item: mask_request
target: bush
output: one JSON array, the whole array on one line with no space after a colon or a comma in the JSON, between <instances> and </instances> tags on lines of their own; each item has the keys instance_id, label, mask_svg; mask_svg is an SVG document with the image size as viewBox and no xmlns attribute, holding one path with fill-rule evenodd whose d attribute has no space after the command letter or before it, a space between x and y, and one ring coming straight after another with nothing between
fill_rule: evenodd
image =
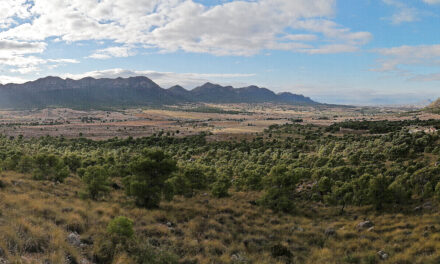
<instances>
[{"instance_id":1,"label":"bush","mask_svg":"<svg viewBox=\"0 0 440 264\"><path fill-rule=\"evenodd\" d=\"M108 179L108 173L106 169L101 166L91 166L86 169L82 178L83 182L86 184L85 188L85 192L90 198L95 199L102 195L107 194L110 190L110 183Z\"/></svg>"},{"instance_id":2,"label":"bush","mask_svg":"<svg viewBox=\"0 0 440 264\"><path fill-rule=\"evenodd\" d=\"M128 239L133 237L134 233L133 226L133 222L132 220L128 218L123 216L119 216L110 221L107 227L107 233L117 238L124 239Z\"/></svg>"},{"instance_id":3,"label":"bush","mask_svg":"<svg viewBox=\"0 0 440 264\"><path fill-rule=\"evenodd\" d=\"M34 174L34 179L39 180L50 180L56 182L62 182L68 177L70 172L68 168L60 158L52 154L38 154L34 159L34 167L36 168Z\"/></svg>"},{"instance_id":4,"label":"bush","mask_svg":"<svg viewBox=\"0 0 440 264\"><path fill-rule=\"evenodd\" d=\"M166 251L154 248L148 243L144 241L137 241L134 246L130 251L131 254L136 263L141 264L175 264L179 263L177 256Z\"/></svg>"},{"instance_id":5,"label":"bush","mask_svg":"<svg viewBox=\"0 0 440 264\"><path fill-rule=\"evenodd\" d=\"M176 162L172 160L160 150L145 150L142 157L137 159L130 164L132 175L125 178L124 183L127 195L134 197L137 205L142 207L151 208L158 207L160 202L163 197L170 199L173 195L172 187L168 183L168 181L171 176L177 169Z\"/></svg>"},{"instance_id":6,"label":"bush","mask_svg":"<svg viewBox=\"0 0 440 264\"><path fill-rule=\"evenodd\" d=\"M211 189L212 195L215 197L220 198L229 196L229 195L228 191L231 186L231 181L229 177L225 175L222 175L212 184Z\"/></svg>"},{"instance_id":7,"label":"bush","mask_svg":"<svg viewBox=\"0 0 440 264\"><path fill-rule=\"evenodd\" d=\"M277 212L293 212L294 206L292 196L295 191L298 181L298 177L288 170L287 165L279 165L272 168L269 174L263 178L264 187L266 192L263 196L260 201L261 204Z\"/></svg>"},{"instance_id":8,"label":"bush","mask_svg":"<svg viewBox=\"0 0 440 264\"><path fill-rule=\"evenodd\" d=\"M201 168L194 166L187 166L182 169L179 174L174 177L170 180L171 185L173 186L174 194L181 195L188 197L192 197L197 190L204 190L207 186L207 178L205 174Z\"/></svg>"}]
</instances>

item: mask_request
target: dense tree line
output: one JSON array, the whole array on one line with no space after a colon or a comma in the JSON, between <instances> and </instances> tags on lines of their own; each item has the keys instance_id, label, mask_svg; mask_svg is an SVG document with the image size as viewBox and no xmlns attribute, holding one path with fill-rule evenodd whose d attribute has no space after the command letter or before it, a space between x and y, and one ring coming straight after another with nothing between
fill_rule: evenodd
<instances>
[{"instance_id":1,"label":"dense tree line","mask_svg":"<svg viewBox=\"0 0 440 264\"><path fill-rule=\"evenodd\" d=\"M378 121L358 120L353 120L336 123L329 126L325 129L329 132L338 132L342 128L357 130L365 130L371 133L375 134L379 134L393 132L397 132L401 130L406 127L413 126L431 126L440 129L440 120L433 119L425 120L413 119L415 120L402 120L396 121L382 120Z\"/></svg>"},{"instance_id":2,"label":"dense tree line","mask_svg":"<svg viewBox=\"0 0 440 264\"><path fill-rule=\"evenodd\" d=\"M256 203L286 213L295 211L295 199L304 199L341 206L342 210L347 205L370 205L379 210L391 205L403 205L433 198L440 198L440 170L439 164L440 147L438 134L410 133L403 126L408 124L399 122L400 130L389 129L387 124L384 131L392 131L382 135L351 135L335 136L330 129L309 125L291 124L271 126L267 131L249 141L207 141L207 134L185 137L171 137L163 134L140 138L113 139L102 141L94 141L82 138L72 139L49 137L30 139L0 137L0 160L2 169L34 174L34 179L61 182L67 177L81 177L84 183L83 197L93 199L103 199L115 184L128 194L138 206L150 208L159 206L162 199L171 199L175 195L190 197L201 191L209 191L216 197L227 197L231 190L261 192L261 197ZM368 129L376 126L366 122ZM432 125L431 121L426 121L425 125Z\"/></svg>"}]
</instances>

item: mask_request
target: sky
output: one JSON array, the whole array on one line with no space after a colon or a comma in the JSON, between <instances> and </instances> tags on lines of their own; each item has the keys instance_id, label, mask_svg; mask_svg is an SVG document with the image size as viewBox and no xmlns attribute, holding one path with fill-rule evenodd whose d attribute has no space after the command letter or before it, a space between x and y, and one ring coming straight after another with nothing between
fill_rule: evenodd
<instances>
[{"instance_id":1,"label":"sky","mask_svg":"<svg viewBox=\"0 0 440 264\"><path fill-rule=\"evenodd\" d=\"M440 0L191 0L0 0L0 83L20 83L48 76L59 76L63 78L147 76L165 88L178 84L190 90L208 81L238 87L257 85L278 92L286 91L306 95L319 102L364 105L418 104L440 97Z\"/></svg>"}]
</instances>

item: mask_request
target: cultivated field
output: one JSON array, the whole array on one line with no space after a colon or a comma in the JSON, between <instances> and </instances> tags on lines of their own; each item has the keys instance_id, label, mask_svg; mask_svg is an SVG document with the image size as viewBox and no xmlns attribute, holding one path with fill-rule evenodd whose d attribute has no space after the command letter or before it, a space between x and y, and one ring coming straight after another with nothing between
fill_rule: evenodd
<instances>
[{"instance_id":1,"label":"cultivated field","mask_svg":"<svg viewBox=\"0 0 440 264\"><path fill-rule=\"evenodd\" d=\"M206 104L202 105L167 106L162 108L117 110L105 111L101 110L83 111L64 108L14 111L0 110L0 134L11 136L37 137L46 136L63 136L67 138L73 138L79 136L94 139L106 139L114 137L141 137L161 133L166 133L177 136L184 136L197 134L201 132L209 132L213 134L213 138L224 138L225 135L242 137L246 134L255 134L261 132L271 125L299 121L304 124L312 124L326 126L336 122L352 119L383 120L416 119L414 118L426 119L438 117L438 115L416 112L406 113L407 109L385 108L337 107L314 107L262 104L255 105L243 104L233 104L223 105Z\"/></svg>"}]
</instances>

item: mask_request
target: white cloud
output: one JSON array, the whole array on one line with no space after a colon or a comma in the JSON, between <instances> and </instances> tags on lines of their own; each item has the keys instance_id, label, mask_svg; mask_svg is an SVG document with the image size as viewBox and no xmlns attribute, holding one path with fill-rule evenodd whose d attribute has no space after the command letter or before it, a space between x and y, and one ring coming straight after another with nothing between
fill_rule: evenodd
<instances>
[{"instance_id":1,"label":"white cloud","mask_svg":"<svg viewBox=\"0 0 440 264\"><path fill-rule=\"evenodd\" d=\"M44 41L51 37L68 42L84 40L110 40L123 45L137 44L150 48L158 49L162 52L173 52L179 50L198 53L208 53L221 56L229 55L250 56L267 49L288 50L296 52L324 53L329 52L350 52L356 50L371 38L371 34L364 32L353 32L349 29L328 20L316 18L329 17L333 15L336 0L279 0L233 1L209 7L191 0L73 0L69 1L57 0L36 0L32 2L23 1L21 12L28 18L28 22L12 26L0 33L0 39L12 39L30 41ZM119 47L120 51L102 50L90 56L97 59L131 55ZM292 29L306 30L308 29L316 34L291 34ZM10 20L14 15L7 15L0 19L0 23ZM336 45L348 49L328 49L329 45Z\"/></svg>"},{"instance_id":2,"label":"white cloud","mask_svg":"<svg viewBox=\"0 0 440 264\"><path fill-rule=\"evenodd\" d=\"M439 73L425 74L419 74L412 77L409 79L412 81L431 82L434 81L440 81L440 71Z\"/></svg>"},{"instance_id":3,"label":"white cloud","mask_svg":"<svg viewBox=\"0 0 440 264\"><path fill-rule=\"evenodd\" d=\"M30 6L30 2L29 4L27 0L3 0L1 1L0 10L0 30L4 28L8 28L12 25L17 23L17 19L25 19L31 16L28 10Z\"/></svg>"},{"instance_id":4,"label":"white cloud","mask_svg":"<svg viewBox=\"0 0 440 264\"><path fill-rule=\"evenodd\" d=\"M107 59L115 57L127 57L135 55L135 54L130 47L122 46L120 47L110 47L103 49L97 50L91 55L87 58L100 59Z\"/></svg>"},{"instance_id":5,"label":"white cloud","mask_svg":"<svg viewBox=\"0 0 440 264\"><path fill-rule=\"evenodd\" d=\"M28 81L30 80L18 77L2 75L0 75L0 84L17 83L23 83Z\"/></svg>"},{"instance_id":6,"label":"white cloud","mask_svg":"<svg viewBox=\"0 0 440 264\"><path fill-rule=\"evenodd\" d=\"M440 81L440 73L426 73L427 68L431 71L440 70L440 44L435 45L404 46L389 48L385 48L376 50L382 57L378 60L379 66L371 70L386 73L393 73L405 78L410 81L427 82Z\"/></svg>"},{"instance_id":7,"label":"white cloud","mask_svg":"<svg viewBox=\"0 0 440 264\"><path fill-rule=\"evenodd\" d=\"M410 22L418 21L419 11L415 8L410 7L406 4L405 3L400 1L401 0L383 0L384 3L391 6L395 7L397 10L397 12L393 14L390 18L386 18L390 20L392 24L394 24L398 25L403 23ZM431 0L426 0L429 1L433 1Z\"/></svg>"},{"instance_id":8,"label":"white cloud","mask_svg":"<svg viewBox=\"0 0 440 264\"><path fill-rule=\"evenodd\" d=\"M428 4L440 4L440 0L421 0L424 2Z\"/></svg>"},{"instance_id":9,"label":"white cloud","mask_svg":"<svg viewBox=\"0 0 440 264\"><path fill-rule=\"evenodd\" d=\"M61 77L65 78L80 79L85 77L102 78L113 78L122 77L124 78L138 76L145 76L151 79L162 87L170 87L176 85L180 85L187 88L191 88L202 84L209 81L224 81L229 82L237 79L255 76L255 74L228 74L218 73L210 74L188 73L161 72L153 71L139 71L120 69L107 69L109 70L94 71L77 74L66 74Z\"/></svg>"},{"instance_id":10,"label":"white cloud","mask_svg":"<svg viewBox=\"0 0 440 264\"><path fill-rule=\"evenodd\" d=\"M390 48L384 48L375 50L384 57L379 61L380 67L374 70L376 71L398 71L402 70L401 66L416 65L435 65L440 66L440 44L436 45L430 45L408 46L402 46Z\"/></svg>"}]
</instances>

